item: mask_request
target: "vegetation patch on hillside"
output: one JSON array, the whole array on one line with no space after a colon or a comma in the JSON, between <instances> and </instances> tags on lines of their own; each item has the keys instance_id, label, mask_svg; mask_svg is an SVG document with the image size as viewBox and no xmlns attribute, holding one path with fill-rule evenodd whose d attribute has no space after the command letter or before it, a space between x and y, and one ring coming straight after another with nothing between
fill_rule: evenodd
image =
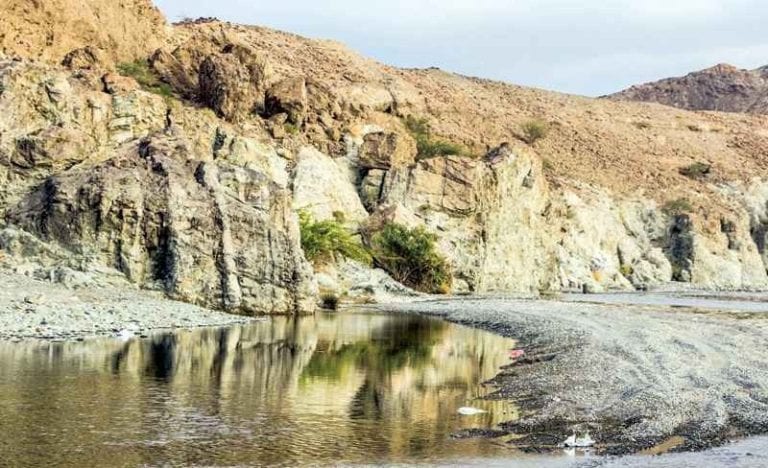
<instances>
[{"instance_id":1,"label":"vegetation patch on hillside","mask_svg":"<svg viewBox=\"0 0 768 468\"><path fill-rule=\"evenodd\" d=\"M359 261L367 264L371 264L371 257L367 250L344 225L342 221L337 219L317 221L308 213L302 210L299 214L301 244L306 258L313 263L323 263L332 261L336 255Z\"/></svg>"},{"instance_id":2,"label":"vegetation patch on hillside","mask_svg":"<svg viewBox=\"0 0 768 468\"><path fill-rule=\"evenodd\" d=\"M674 216L689 213L693 211L693 207L689 200L685 198L680 198L666 202L662 208L662 211L666 214L670 216Z\"/></svg>"},{"instance_id":3,"label":"vegetation patch on hillside","mask_svg":"<svg viewBox=\"0 0 768 468\"><path fill-rule=\"evenodd\" d=\"M426 159L445 156L468 156L469 154L466 148L461 145L442 140L433 136L431 127L427 119L414 117L409 115L403 119L405 127L417 143L417 159Z\"/></svg>"},{"instance_id":4,"label":"vegetation patch on hillside","mask_svg":"<svg viewBox=\"0 0 768 468\"><path fill-rule=\"evenodd\" d=\"M160 80L159 78L145 60L135 60L137 61L121 63L117 67L118 73L123 76L130 77L136 80L143 90L159 95L165 98L170 98L174 95L172 87L168 84Z\"/></svg>"},{"instance_id":5,"label":"vegetation patch on hillside","mask_svg":"<svg viewBox=\"0 0 768 468\"><path fill-rule=\"evenodd\" d=\"M546 137L549 131L549 126L544 121L537 119L522 123L521 128L522 133L521 136L522 140L531 145L535 144L538 141Z\"/></svg>"},{"instance_id":6,"label":"vegetation patch on hillside","mask_svg":"<svg viewBox=\"0 0 768 468\"><path fill-rule=\"evenodd\" d=\"M396 280L405 285L424 292L446 294L450 292L452 281L452 276L448 262L436 249L437 236L429 232L423 227L410 228L396 223L391 223L384 226L382 230L375 234L371 240L372 255L377 265L384 269Z\"/></svg>"},{"instance_id":7,"label":"vegetation patch on hillside","mask_svg":"<svg viewBox=\"0 0 768 468\"><path fill-rule=\"evenodd\" d=\"M684 176L694 179L701 179L705 177L710 174L711 170L711 165L705 163L697 162L679 169L679 173Z\"/></svg>"}]
</instances>

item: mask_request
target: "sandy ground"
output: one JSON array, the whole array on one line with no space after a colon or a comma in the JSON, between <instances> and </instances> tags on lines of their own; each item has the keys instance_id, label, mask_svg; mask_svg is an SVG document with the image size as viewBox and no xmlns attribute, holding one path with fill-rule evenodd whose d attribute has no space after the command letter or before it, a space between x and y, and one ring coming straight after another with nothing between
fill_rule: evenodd
<instances>
[{"instance_id":1,"label":"sandy ground","mask_svg":"<svg viewBox=\"0 0 768 468\"><path fill-rule=\"evenodd\" d=\"M741 436L768 433L768 314L752 311L747 304L730 298L728 312L707 308L683 308L663 305L656 297L653 305L639 304L648 300L629 294L621 303L614 297L611 304L503 299L457 299L379 306L384 310L437 315L451 321L491 330L518 340L527 355L507 367L491 382L499 387L492 397L515 400L523 410L523 419L504 423L503 430L525 436L514 443L524 449L535 451L553 448L574 430L589 430L597 441L599 454L631 454L659 445L675 436L674 450L704 449Z\"/></svg>"},{"instance_id":2,"label":"sandy ground","mask_svg":"<svg viewBox=\"0 0 768 468\"><path fill-rule=\"evenodd\" d=\"M27 339L73 340L99 336L132 335L140 336L155 330L227 325L247 322L252 319L209 310L191 305L168 300L158 293L118 287L77 289L73 290L57 284L38 280L0 270L0 340L15 341Z\"/></svg>"}]
</instances>

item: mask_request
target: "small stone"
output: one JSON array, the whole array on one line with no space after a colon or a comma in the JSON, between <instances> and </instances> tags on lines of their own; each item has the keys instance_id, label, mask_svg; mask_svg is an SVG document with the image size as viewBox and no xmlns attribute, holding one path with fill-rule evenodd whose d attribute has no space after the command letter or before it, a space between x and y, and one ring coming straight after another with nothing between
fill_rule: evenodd
<instances>
[{"instance_id":1,"label":"small stone","mask_svg":"<svg viewBox=\"0 0 768 468\"><path fill-rule=\"evenodd\" d=\"M24 302L28 304L38 305L44 303L44 296L40 294L32 296L27 296L24 298Z\"/></svg>"}]
</instances>

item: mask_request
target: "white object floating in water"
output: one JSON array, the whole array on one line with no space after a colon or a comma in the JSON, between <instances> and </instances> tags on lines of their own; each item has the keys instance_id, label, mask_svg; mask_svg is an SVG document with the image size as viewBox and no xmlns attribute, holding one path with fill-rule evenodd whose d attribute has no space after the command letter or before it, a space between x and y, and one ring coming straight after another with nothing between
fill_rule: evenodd
<instances>
[{"instance_id":1,"label":"white object floating in water","mask_svg":"<svg viewBox=\"0 0 768 468\"><path fill-rule=\"evenodd\" d=\"M458 413L462 415L468 416L487 413L488 412L480 409L469 407L462 407L458 409Z\"/></svg>"},{"instance_id":2,"label":"white object floating in water","mask_svg":"<svg viewBox=\"0 0 768 468\"><path fill-rule=\"evenodd\" d=\"M575 446L578 447L585 448L593 446L595 444L595 440L592 439L589 433L590 432L586 432L583 437L575 439Z\"/></svg>"},{"instance_id":3,"label":"white object floating in water","mask_svg":"<svg viewBox=\"0 0 768 468\"><path fill-rule=\"evenodd\" d=\"M122 340L127 341L135 337L135 333L132 331L126 329L122 329L118 334L118 337Z\"/></svg>"},{"instance_id":4,"label":"white object floating in water","mask_svg":"<svg viewBox=\"0 0 768 468\"><path fill-rule=\"evenodd\" d=\"M568 437L561 445L565 447L572 448L585 448L592 447L595 443L595 442L587 431L582 437L577 437L575 433Z\"/></svg>"}]
</instances>

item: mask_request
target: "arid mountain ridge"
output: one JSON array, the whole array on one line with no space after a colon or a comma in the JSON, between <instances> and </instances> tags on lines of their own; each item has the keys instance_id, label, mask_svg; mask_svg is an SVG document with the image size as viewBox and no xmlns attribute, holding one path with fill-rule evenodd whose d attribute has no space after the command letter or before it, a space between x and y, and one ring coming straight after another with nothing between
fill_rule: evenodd
<instances>
[{"instance_id":1,"label":"arid mountain ridge","mask_svg":"<svg viewBox=\"0 0 768 468\"><path fill-rule=\"evenodd\" d=\"M68 279L103 269L143 287L161 289L171 297L208 306L251 313L310 312L319 288L346 294L376 290L382 277L343 263L313 267L302 256L295 210L308 210L318 220L343 214L350 228L370 233L391 220L435 232L454 273L453 292L525 292L567 289L630 289L676 280L707 288L768 288L765 248L768 220L768 116L742 113L693 112L655 104L584 98L458 75L435 69L402 70L362 57L337 42L313 40L265 28L202 19L169 26L148 1L113 2L58 0L54 9L51 2L13 2L0 7L8 21L0 20L0 91L0 245L8 262L33 274ZM429 138L462 150L424 157L406 120L423 120L430 129ZM525 138L523 128L532 121L547 128L546 136L535 141Z\"/></svg>"},{"instance_id":2,"label":"arid mountain ridge","mask_svg":"<svg viewBox=\"0 0 768 468\"><path fill-rule=\"evenodd\" d=\"M653 102L690 110L701 110L764 114L768 113L768 65L751 71L742 69L726 64L719 64L710 68L692 73L682 77L669 78L650 83L633 86L628 89L609 96L610 99Z\"/></svg>"}]
</instances>

